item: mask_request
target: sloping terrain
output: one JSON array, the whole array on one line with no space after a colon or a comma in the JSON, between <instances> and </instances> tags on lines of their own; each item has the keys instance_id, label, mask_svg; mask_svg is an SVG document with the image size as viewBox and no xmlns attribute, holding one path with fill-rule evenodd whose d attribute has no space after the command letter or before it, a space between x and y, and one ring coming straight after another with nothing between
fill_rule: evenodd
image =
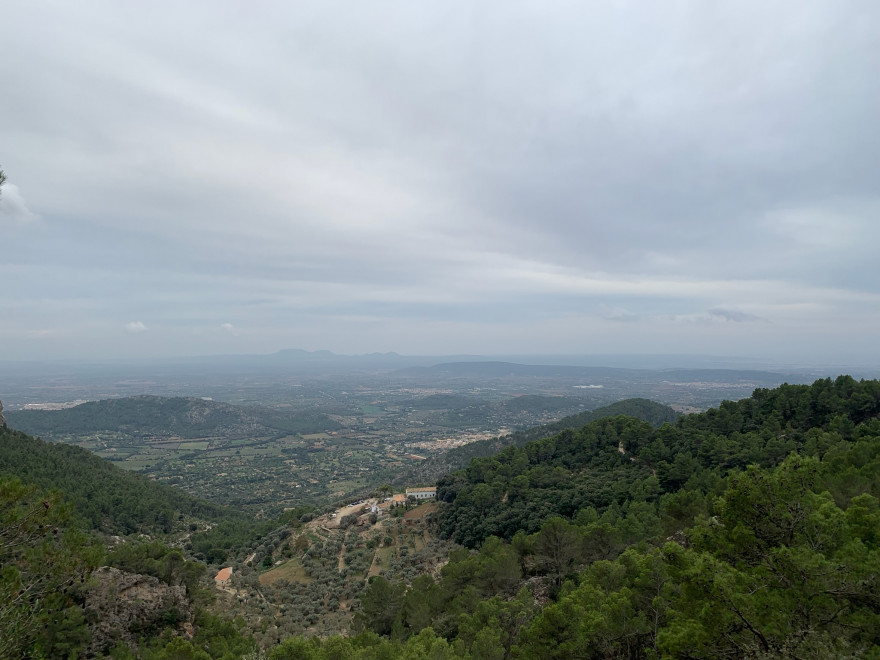
<instances>
[{"instance_id":1,"label":"sloping terrain","mask_svg":"<svg viewBox=\"0 0 880 660\"><path fill-rule=\"evenodd\" d=\"M188 397L163 397L143 395L89 402L63 410L23 410L6 412L9 426L30 434L50 439L105 432L122 433L133 438L172 437L191 439L210 437L238 437L243 435L264 436L291 433L311 433L337 429L340 425L323 414L312 412L281 412L267 408L238 406L220 402Z\"/></svg>"},{"instance_id":2,"label":"sloping terrain","mask_svg":"<svg viewBox=\"0 0 880 660\"><path fill-rule=\"evenodd\" d=\"M567 429L578 429L589 423L598 419L620 415L627 415L644 421L656 427L668 422L673 422L680 416L673 408L645 399L625 399L605 406L566 417L554 422L515 432L511 434L477 441L451 449L414 467L406 473L404 478L414 481L432 481L449 472L465 467L474 458L491 456L510 446L521 446L534 440L551 436Z\"/></svg>"},{"instance_id":3,"label":"sloping terrain","mask_svg":"<svg viewBox=\"0 0 880 660\"><path fill-rule=\"evenodd\" d=\"M141 475L123 470L83 449L69 445L49 443L17 431L0 428L0 476L14 477L25 483L38 485L42 490L59 489L73 506L75 517L84 527L109 534L168 533L180 526L182 520L215 523L232 520L242 524L249 520L243 514L194 497L176 488L157 483Z\"/></svg>"}]
</instances>

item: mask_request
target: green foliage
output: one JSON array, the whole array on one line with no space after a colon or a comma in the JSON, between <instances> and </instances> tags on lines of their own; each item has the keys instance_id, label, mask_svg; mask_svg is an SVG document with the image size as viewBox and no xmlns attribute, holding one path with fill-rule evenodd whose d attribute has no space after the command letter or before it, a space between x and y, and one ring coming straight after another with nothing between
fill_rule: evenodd
<instances>
[{"instance_id":1,"label":"green foliage","mask_svg":"<svg viewBox=\"0 0 880 660\"><path fill-rule=\"evenodd\" d=\"M361 609L355 616L354 624L355 630L369 630L381 635L391 634L393 625L402 607L406 586L402 583L389 583L384 577L378 576L371 579L370 583L361 595L360 601Z\"/></svg>"},{"instance_id":2,"label":"green foliage","mask_svg":"<svg viewBox=\"0 0 880 660\"><path fill-rule=\"evenodd\" d=\"M201 595L199 583L206 571L205 564L185 560L180 550L171 548L159 541L143 543L130 543L119 546L109 553L105 560L106 565L128 572L153 576L172 586L185 586L191 599Z\"/></svg>"},{"instance_id":3,"label":"green foliage","mask_svg":"<svg viewBox=\"0 0 880 660\"><path fill-rule=\"evenodd\" d=\"M165 533L184 526L181 520L188 517L213 523L210 529L191 535L192 552L208 563L224 563L231 550L246 546L281 526L296 528L302 526L298 519L309 511L310 507L301 507L285 512L276 520L257 520L231 508L219 506L191 496L176 488L159 484L140 475L122 470L85 450L67 445L47 443L16 431L0 430L0 475L9 475L45 488L57 488L73 506L73 519L79 526L112 534Z\"/></svg>"},{"instance_id":4,"label":"green foliage","mask_svg":"<svg viewBox=\"0 0 880 660\"><path fill-rule=\"evenodd\" d=\"M593 421L578 430L570 430L517 447L509 447L491 458L474 458L467 468L438 480L438 499L451 504L443 509L438 524L438 532L472 548L492 534L509 540L519 529L532 534L553 514L572 519L579 510L590 507L601 510L633 500L652 502L682 490L706 495L718 493L727 472L750 465L775 466L793 451L818 456L842 440L856 439L880 412L880 383L843 377L818 381L812 385L784 385L774 390L756 390L752 397L738 402L724 401L720 407L699 415L686 416L657 428L630 417L621 416ZM665 500L670 512L666 524L680 527L694 519L686 517L703 508L698 495Z\"/></svg>"},{"instance_id":5,"label":"green foliage","mask_svg":"<svg viewBox=\"0 0 880 660\"><path fill-rule=\"evenodd\" d=\"M358 514L348 514L339 519L339 529L346 529L357 523L358 518Z\"/></svg>"},{"instance_id":6,"label":"green foliage","mask_svg":"<svg viewBox=\"0 0 880 660\"><path fill-rule=\"evenodd\" d=\"M179 516L186 515L218 522L224 520L245 521L246 517L239 513L198 499L171 487L157 484L139 475L124 471L80 448L48 443L16 431L0 430L0 475L12 476L41 487L59 489L73 506L74 517L82 526L112 534L170 532Z\"/></svg>"},{"instance_id":7,"label":"green foliage","mask_svg":"<svg viewBox=\"0 0 880 660\"><path fill-rule=\"evenodd\" d=\"M630 417L619 416L592 422L578 431L566 430L556 436L535 441L520 447L509 447L493 458L475 458L466 470L454 473L438 481L438 499L452 504L443 509L438 524L439 533L467 546L476 547L490 534L509 539L518 531L537 532L549 517L555 515L571 518L584 508L603 508L626 501L635 490L642 497L655 497L660 486L653 480L650 466L619 451L640 446L657 431L649 424Z\"/></svg>"},{"instance_id":8,"label":"green foliage","mask_svg":"<svg viewBox=\"0 0 880 660\"><path fill-rule=\"evenodd\" d=\"M191 540L192 551L196 557L210 564L220 564L226 562L231 552L236 549L249 546L258 539L265 536L278 526L278 522L274 520L255 520L251 518L240 518L222 522L208 530L192 535Z\"/></svg>"},{"instance_id":9,"label":"green foliage","mask_svg":"<svg viewBox=\"0 0 880 660\"><path fill-rule=\"evenodd\" d=\"M0 657L28 657L32 655L64 656L77 653L89 639L75 590L99 561L102 555L101 547L78 530L69 527L70 512L57 493L42 493L34 486L26 486L17 480L0 477Z\"/></svg>"},{"instance_id":10,"label":"green foliage","mask_svg":"<svg viewBox=\"0 0 880 660\"><path fill-rule=\"evenodd\" d=\"M557 586L561 585L563 580L573 572L575 561L579 559L584 555L585 545L585 535L582 529L561 518L555 517L548 520L537 534L534 545L535 553L546 567L544 571L553 577Z\"/></svg>"},{"instance_id":11,"label":"green foliage","mask_svg":"<svg viewBox=\"0 0 880 660\"><path fill-rule=\"evenodd\" d=\"M332 637L327 639L292 637L287 639L272 649L268 655L268 660L448 660L464 657L453 650L447 641L428 628L405 642L382 639L374 634L364 633L352 638Z\"/></svg>"},{"instance_id":12,"label":"green foliage","mask_svg":"<svg viewBox=\"0 0 880 660\"><path fill-rule=\"evenodd\" d=\"M521 631L531 623L537 611L533 595L525 587L510 601L497 596L479 602L472 615L461 615L457 640L476 658L509 658L512 650L519 638Z\"/></svg>"},{"instance_id":13,"label":"green foliage","mask_svg":"<svg viewBox=\"0 0 880 660\"><path fill-rule=\"evenodd\" d=\"M682 657L859 657L877 652L880 617L880 585L875 568L880 560L876 535L865 538L862 531L880 524L878 498L865 494L853 499L845 511L836 505L828 492L817 492L828 464L794 455L772 470L753 468L731 479L731 485L716 505L718 515L704 519L690 531L691 547L668 543L661 548L627 550L614 561L595 561L580 575L578 587L563 593L557 602L545 607L521 637L521 649L525 657Z\"/></svg>"},{"instance_id":14,"label":"green foliage","mask_svg":"<svg viewBox=\"0 0 880 660\"><path fill-rule=\"evenodd\" d=\"M255 652L258 647L251 636L245 633L245 622L240 619L233 621L201 611L196 614L195 624L197 631L193 641L194 645L206 651L211 658L219 660L234 660Z\"/></svg>"},{"instance_id":15,"label":"green foliage","mask_svg":"<svg viewBox=\"0 0 880 660\"><path fill-rule=\"evenodd\" d=\"M383 613L382 632L403 641L428 632L442 635L460 658L880 657L880 459L880 389L877 382L840 378L803 386L785 386L773 391L758 390L752 398L655 429L627 417L603 420L482 459L441 481L440 490L447 503L440 527L479 549L453 551L438 580L419 578L405 591L403 583L383 583L382 593L394 593L394 607ZM489 534L500 529L511 543ZM535 600L549 597L549 602L540 609ZM377 591L371 612L379 613Z\"/></svg>"},{"instance_id":16,"label":"green foliage","mask_svg":"<svg viewBox=\"0 0 880 660\"><path fill-rule=\"evenodd\" d=\"M174 637L167 643L161 651L155 656L156 660L211 660L211 656L206 652L198 648L188 641L180 637Z\"/></svg>"},{"instance_id":17,"label":"green foliage","mask_svg":"<svg viewBox=\"0 0 880 660\"><path fill-rule=\"evenodd\" d=\"M312 512L314 507L306 505L288 509L278 516L277 521L278 525L286 525L291 528L296 529L302 526L303 518L307 518Z\"/></svg>"},{"instance_id":18,"label":"green foliage","mask_svg":"<svg viewBox=\"0 0 880 660\"><path fill-rule=\"evenodd\" d=\"M880 580L875 569L880 563L880 547L875 530L880 528L880 510L876 496L866 493L852 499L846 509L839 507L827 491L821 491L823 481L834 476L825 462L793 455L772 471L753 468L731 480L731 485L717 504L718 517L702 521L691 531L692 550L676 551L674 569L683 586L675 623L664 635L664 645L673 653L691 653L703 646L749 649L749 653L788 654L800 657L836 657L861 655L874 645L880 632ZM685 630L699 630L699 637L691 637ZM880 484L880 473L876 473L873 488ZM874 453L880 452L875 438Z\"/></svg>"},{"instance_id":19,"label":"green foliage","mask_svg":"<svg viewBox=\"0 0 880 660\"><path fill-rule=\"evenodd\" d=\"M520 647L525 657L569 658L644 657L641 651L656 646L655 639L660 627L665 624L670 590L668 572L662 554L655 549L646 554L630 549L613 562L605 561L595 562L582 576L579 586L562 595L558 602L548 605L523 633Z\"/></svg>"},{"instance_id":20,"label":"green foliage","mask_svg":"<svg viewBox=\"0 0 880 660\"><path fill-rule=\"evenodd\" d=\"M474 458L483 458L492 456L509 446L521 446L533 441L552 436L568 429L577 429L599 419L624 415L637 418L655 426L674 422L679 416L672 408L646 399L634 398L618 402L589 411L566 417L556 422L513 433L509 435L475 442L451 450L442 458L448 469L457 469L465 466ZM519 397L513 401L519 402L530 397Z\"/></svg>"}]
</instances>

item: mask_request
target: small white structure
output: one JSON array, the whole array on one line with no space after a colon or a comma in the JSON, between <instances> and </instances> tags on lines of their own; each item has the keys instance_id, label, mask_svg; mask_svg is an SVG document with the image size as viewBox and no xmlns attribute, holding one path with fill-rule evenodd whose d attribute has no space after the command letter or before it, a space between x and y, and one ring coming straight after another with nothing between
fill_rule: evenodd
<instances>
[{"instance_id":1,"label":"small white structure","mask_svg":"<svg viewBox=\"0 0 880 660\"><path fill-rule=\"evenodd\" d=\"M419 500L436 498L436 487L423 487L419 488L406 488L406 494L407 498L412 497Z\"/></svg>"}]
</instances>

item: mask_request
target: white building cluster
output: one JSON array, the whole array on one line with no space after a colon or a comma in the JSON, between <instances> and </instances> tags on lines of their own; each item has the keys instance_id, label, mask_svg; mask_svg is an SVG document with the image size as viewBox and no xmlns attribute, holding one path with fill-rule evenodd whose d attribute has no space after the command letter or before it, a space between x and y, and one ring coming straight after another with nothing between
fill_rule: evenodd
<instances>
[{"instance_id":1,"label":"white building cluster","mask_svg":"<svg viewBox=\"0 0 880 660\"><path fill-rule=\"evenodd\" d=\"M418 500L428 499L432 499L436 498L436 487L421 487L417 488L406 488L406 498L412 497Z\"/></svg>"}]
</instances>

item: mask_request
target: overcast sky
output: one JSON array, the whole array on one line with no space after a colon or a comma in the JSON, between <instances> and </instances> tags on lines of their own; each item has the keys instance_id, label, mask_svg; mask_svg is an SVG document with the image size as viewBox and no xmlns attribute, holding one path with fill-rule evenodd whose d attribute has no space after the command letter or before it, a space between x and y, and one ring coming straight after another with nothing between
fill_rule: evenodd
<instances>
[{"instance_id":1,"label":"overcast sky","mask_svg":"<svg viewBox=\"0 0 880 660\"><path fill-rule=\"evenodd\" d=\"M0 359L131 357L271 352L284 348L327 349L342 353L692 353L815 361L880 362L880 5L877 1L452 2L130 2L14 0L3 4L0 22L0 165L8 177L0 201Z\"/></svg>"}]
</instances>

